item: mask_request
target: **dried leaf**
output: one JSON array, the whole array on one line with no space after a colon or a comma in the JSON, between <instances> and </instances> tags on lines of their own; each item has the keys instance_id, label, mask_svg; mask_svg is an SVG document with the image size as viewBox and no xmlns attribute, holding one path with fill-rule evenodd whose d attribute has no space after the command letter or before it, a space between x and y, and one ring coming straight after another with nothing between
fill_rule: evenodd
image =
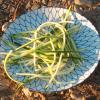
<instances>
[{"instance_id":1,"label":"dried leaf","mask_svg":"<svg viewBox=\"0 0 100 100\"><path fill-rule=\"evenodd\" d=\"M25 8L28 9L31 7L31 3L30 5L31 2L30 1L27 3Z\"/></svg>"},{"instance_id":2,"label":"dried leaf","mask_svg":"<svg viewBox=\"0 0 100 100\"><path fill-rule=\"evenodd\" d=\"M34 2L31 7L31 10L35 10L39 8L41 6L35 2Z\"/></svg>"},{"instance_id":3,"label":"dried leaf","mask_svg":"<svg viewBox=\"0 0 100 100\"><path fill-rule=\"evenodd\" d=\"M38 100L36 99L41 100L46 100L45 96L43 94L36 92L35 94L34 92L33 100Z\"/></svg>"},{"instance_id":4,"label":"dried leaf","mask_svg":"<svg viewBox=\"0 0 100 100\"><path fill-rule=\"evenodd\" d=\"M31 96L32 94L29 90L28 88L23 88L22 90L23 92L27 98Z\"/></svg>"},{"instance_id":5,"label":"dried leaf","mask_svg":"<svg viewBox=\"0 0 100 100\"><path fill-rule=\"evenodd\" d=\"M5 22L2 26L2 31L6 31L7 28L9 24L9 22Z\"/></svg>"},{"instance_id":6,"label":"dried leaf","mask_svg":"<svg viewBox=\"0 0 100 100\"><path fill-rule=\"evenodd\" d=\"M0 4L2 4L3 0L0 0Z\"/></svg>"},{"instance_id":7,"label":"dried leaf","mask_svg":"<svg viewBox=\"0 0 100 100\"><path fill-rule=\"evenodd\" d=\"M74 91L70 89L69 88L70 97L75 100L85 100L85 97L79 93L77 92L79 91L75 91L74 89Z\"/></svg>"}]
</instances>

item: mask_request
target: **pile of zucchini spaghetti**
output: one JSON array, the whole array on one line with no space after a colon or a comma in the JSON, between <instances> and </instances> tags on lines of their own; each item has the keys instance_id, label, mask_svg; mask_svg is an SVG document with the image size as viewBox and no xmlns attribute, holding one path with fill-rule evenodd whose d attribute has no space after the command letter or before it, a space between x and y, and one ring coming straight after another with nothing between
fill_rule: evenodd
<instances>
[{"instance_id":1,"label":"pile of zucchini spaghetti","mask_svg":"<svg viewBox=\"0 0 100 100\"><path fill-rule=\"evenodd\" d=\"M76 44L73 38L72 37L73 34L79 30L79 28L76 24L74 27L69 28L68 29L67 24L73 23L71 21L67 21L67 17L65 16L64 20L57 22L51 22L49 21L42 24L35 29L31 31L22 32L10 35L11 37L14 41L12 42L5 40L3 40L4 43L8 45L11 49L9 52L3 53L6 54L4 61L4 67L5 71L9 78L10 78L13 80L14 80L9 74L8 70L6 69L11 65L18 65L19 67L22 66L26 66L34 68L34 69L33 73L25 72L24 71L21 73L16 73L15 77L16 76L21 76L28 77L28 80L39 79L46 81L49 84L45 87L48 87L52 82L57 84L59 82L56 77L66 74L66 75L73 71L75 67L79 66L83 61L83 57L80 54L81 49L77 48Z\"/></svg>"}]
</instances>

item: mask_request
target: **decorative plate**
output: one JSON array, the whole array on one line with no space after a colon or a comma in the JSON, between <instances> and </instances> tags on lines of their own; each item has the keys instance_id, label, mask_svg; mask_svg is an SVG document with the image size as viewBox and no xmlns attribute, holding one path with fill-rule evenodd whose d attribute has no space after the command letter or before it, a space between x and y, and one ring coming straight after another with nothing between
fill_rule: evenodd
<instances>
[{"instance_id":1,"label":"decorative plate","mask_svg":"<svg viewBox=\"0 0 100 100\"><path fill-rule=\"evenodd\" d=\"M100 59L100 38L98 33L93 25L85 18L79 14L75 12L72 12L71 15L71 20L73 20L74 24L69 24L68 28L69 27L71 27L74 25L78 25L80 26L80 30L76 33L74 33L73 37L77 45L77 47L85 49L84 48L87 50L83 50L81 53L82 56L87 59L81 66L77 67L68 75L61 75L63 76L59 77L59 81L61 81L64 83L62 84L50 84L49 88L46 89L45 87L47 83L47 82L44 81L39 79L37 80L35 80L35 79L26 84L25 86L31 90L35 91L46 92L60 91L66 89L67 89L78 84L82 82L88 77L90 76L90 75L95 69ZM18 17L15 21L11 23L3 36L3 39L7 39L9 41L13 41L11 37L9 36L12 34L16 34L19 32L25 31L32 30L36 28L43 23L49 21L56 21L56 22L61 20L60 17L61 15L65 14L67 10L63 8L44 7L43 7L42 8L32 11L22 15L23 16ZM16 76L15 73L17 72L21 72L22 70L19 66L13 65L15 66L11 66L7 69L11 77L16 80L22 82L26 79L25 78L24 76ZM7 51L11 50L9 48L9 46L5 45L1 40L0 45L2 50L7 52ZM32 72L33 69L27 70L27 67L25 67L26 72Z\"/></svg>"}]
</instances>

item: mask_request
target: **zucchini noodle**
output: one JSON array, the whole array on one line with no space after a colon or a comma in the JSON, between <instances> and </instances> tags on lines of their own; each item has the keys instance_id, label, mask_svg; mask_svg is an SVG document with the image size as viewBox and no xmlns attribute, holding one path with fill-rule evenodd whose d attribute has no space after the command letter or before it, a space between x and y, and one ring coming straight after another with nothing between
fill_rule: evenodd
<instances>
[{"instance_id":1,"label":"zucchini noodle","mask_svg":"<svg viewBox=\"0 0 100 100\"><path fill-rule=\"evenodd\" d=\"M12 78L10 74L8 72L7 67L9 67L8 65L14 64L19 66L19 67L23 66L22 70L23 68L24 71L25 65L30 71L30 67L34 68L33 73L27 72L21 72L13 73L17 76L15 77L22 76L27 77L30 79L28 80L30 83L30 80L35 79L40 79L47 82L46 88L48 88L51 83L52 85L52 82L56 82L54 83L58 84L62 83L58 81L56 77L58 76L70 74L69 73L74 70L74 68L83 62L83 58L81 57L80 52L81 50L78 48L77 47L75 42L72 37L72 33L73 35L74 31L78 31L79 26L75 26L69 29L68 27L68 30L65 26L65 23L67 26L67 23L74 23L71 21L66 21L66 20L68 16L66 16L70 13L69 9L63 21L57 22L46 22L42 24L32 31L22 32L19 34L12 35L12 38L14 38L16 42L17 38L18 39L22 39L26 41L25 43L21 44L19 42L19 46L16 46L16 43L15 44L10 43L10 41L4 43L9 43L13 49L14 50L11 50L7 53L0 53L0 54L4 55L2 54L6 55L4 62L4 69L8 77L15 82L25 85L25 82L20 82ZM32 37L28 36L31 35ZM10 66L13 67L15 66ZM27 81L26 79L25 81Z\"/></svg>"}]
</instances>

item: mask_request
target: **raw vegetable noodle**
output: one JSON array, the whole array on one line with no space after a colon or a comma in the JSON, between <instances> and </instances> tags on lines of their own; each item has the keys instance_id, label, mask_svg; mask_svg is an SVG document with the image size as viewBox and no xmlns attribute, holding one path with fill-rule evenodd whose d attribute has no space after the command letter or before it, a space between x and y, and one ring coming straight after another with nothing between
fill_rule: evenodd
<instances>
[{"instance_id":1,"label":"raw vegetable noodle","mask_svg":"<svg viewBox=\"0 0 100 100\"><path fill-rule=\"evenodd\" d=\"M51 84L53 83L58 84L56 83L60 84L60 82L56 78L60 76L66 74L66 75L73 71L75 67L77 67L81 64L82 64L84 58L80 55L81 49L77 48L76 44L73 38L72 37L73 34L79 30L79 26L75 25L75 26L70 28L70 29L66 26L69 24L74 22L67 20L69 12L69 9L67 13L64 18L64 19L59 22L46 22L42 24L35 29L31 31L22 32L15 34L10 35L14 41L15 42L6 41L8 40L3 40L4 43L12 49L8 52L4 53L0 53L6 55L5 59L4 60L4 68L7 75L10 79L16 82L20 83L20 82L14 79L10 76L8 70L7 72L7 67L9 67L13 65L18 65L19 67L23 66L27 66L30 69L31 66L34 70L33 72L24 72L24 67L22 73L16 73L16 76L23 76L28 77L27 83L32 80L35 79L40 79L45 81L48 83L46 87L46 88ZM22 83L23 85L24 83L24 82Z\"/></svg>"}]
</instances>

